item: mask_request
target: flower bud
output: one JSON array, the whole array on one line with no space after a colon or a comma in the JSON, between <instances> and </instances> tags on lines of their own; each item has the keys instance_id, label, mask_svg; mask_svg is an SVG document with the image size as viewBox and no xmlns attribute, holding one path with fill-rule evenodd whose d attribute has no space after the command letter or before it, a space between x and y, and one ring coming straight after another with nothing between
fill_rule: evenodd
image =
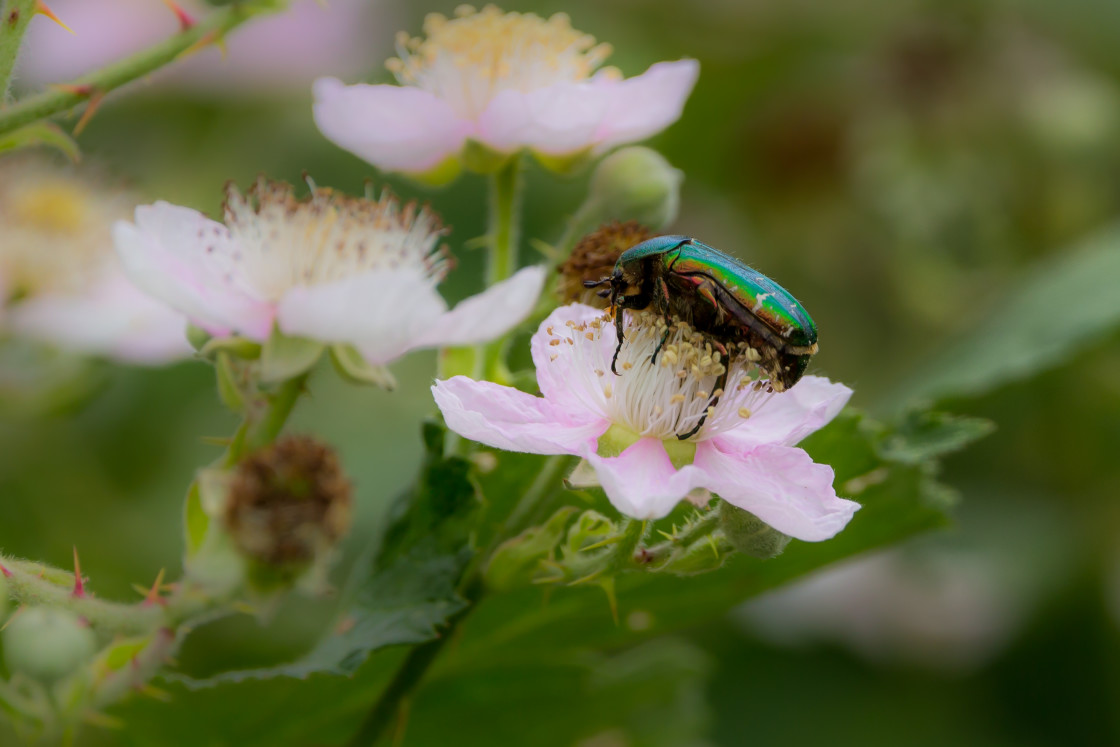
<instances>
[{"instance_id":1,"label":"flower bud","mask_svg":"<svg viewBox=\"0 0 1120 747\"><path fill-rule=\"evenodd\" d=\"M635 146L619 150L603 159L596 168L590 180L589 196L577 215L585 225L596 225L614 220L624 221L633 220L659 230L675 220L679 207L679 192L683 174L657 152L645 147Z\"/></svg>"},{"instance_id":2,"label":"flower bud","mask_svg":"<svg viewBox=\"0 0 1120 747\"><path fill-rule=\"evenodd\" d=\"M720 525L726 538L734 548L744 553L760 559L768 559L778 556L789 543L790 537L774 529L750 513L723 501L720 506Z\"/></svg>"},{"instance_id":3,"label":"flower bud","mask_svg":"<svg viewBox=\"0 0 1120 747\"><path fill-rule=\"evenodd\" d=\"M226 527L236 548L249 562L250 577L260 585L283 585L291 582L314 563L329 557L331 550L349 528L351 516L351 487L333 450L307 436L289 436L248 457L238 466L231 479L224 517Z\"/></svg>"},{"instance_id":4,"label":"flower bud","mask_svg":"<svg viewBox=\"0 0 1120 747\"><path fill-rule=\"evenodd\" d=\"M15 616L4 630L3 637L5 661L13 673L19 672L44 683L51 683L72 673L91 659L97 650L96 635L77 615L67 609L37 607L26 609Z\"/></svg>"},{"instance_id":5,"label":"flower bud","mask_svg":"<svg viewBox=\"0 0 1120 747\"><path fill-rule=\"evenodd\" d=\"M569 257L557 270L562 275L556 290L564 303L577 302L600 308L608 307L608 300L598 295L598 290L584 287L585 281L598 281L612 273L619 256L628 249L641 242L653 237L655 233L636 221L619 222L613 221L603 225L579 240Z\"/></svg>"}]
</instances>

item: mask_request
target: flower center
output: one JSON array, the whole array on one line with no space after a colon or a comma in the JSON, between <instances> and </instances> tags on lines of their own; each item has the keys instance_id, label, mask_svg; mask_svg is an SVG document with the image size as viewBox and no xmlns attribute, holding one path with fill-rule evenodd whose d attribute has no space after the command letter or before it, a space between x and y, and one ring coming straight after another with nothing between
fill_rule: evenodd
<instances>
[{"instance_id":1,"label":"flower center","mask_svg":"<svg viewBox=\"0 0 1120 747\"><path fill-rule=\"evenodd\" d=\"M506 13L489 4L480 11L463 4L451 20L440 14L428 14L422 27L427 38L411 37L405 32L399 33L397 43L399 57L388 60L386 65L402 85L418 86L448 101L460 115L470 119L476 118L498 91L509 89L526 92L560 82L586 80L611 52L610 45L596 43L593 37L572 28L567 14L557 13L546 20L534 14ZM614 75L617 71L605 70L600 74Z\"/></svg>"},{"instance_id":2,"label":"flower center","mask_svg":"<svg viewBox=\"0 0 1120 747\"><path fill-rule=\"evenodd\" d=\"M236 248L230 259L242 265L244 276L263 297L277 301L289 288L332 282L365 272L409 268L436 285L447 274L447 253L436 245L445 232L435 214L410 202L402 206L386 189L378 200L346 196L324 188L314 188L307 198L297 200L290 185L259 179L243 196L233 185L228 185L223 214Z\"/></svg>"},{"instance_id":3,"label":"flower center","mask_svg":"<svg viewBox=\"0 0 1120 747\"><path fill-rule=\"evenodd\" d=\"M581 325L571 321L566 330L547 328L551 346L560 348L555 354L575 356L575 368L589 373L576 392L589 408L603 413L616 426L618 438L627 433L658 438L669 443L692 431L703 421L701 428L688 439L697 442L737 426L763 408L774 394L766 381L755 379L757 355L744 346L730 346L729 357L714 347L711 340L680 322L674 322L667 330L662 317L650 312L627 313L623 344L616 361L617 376L610 371L617 337L608 314ZM655 364L650 360L664 336ZM622 450L630 444L620 441Z\"/></svg>"},{"instance_id":4,"label":"flower center","mask_svg":"<svg viewBox=\"0 0 1120 747\"><path fill-rule=\"evenodd\" d=\"M14 195L12 213L14 219L25 224L30 228L53 233L76 233L87 219L89 211L87 197L83 190L64 183L47 183Z\"/></svg>"}]
</instances>

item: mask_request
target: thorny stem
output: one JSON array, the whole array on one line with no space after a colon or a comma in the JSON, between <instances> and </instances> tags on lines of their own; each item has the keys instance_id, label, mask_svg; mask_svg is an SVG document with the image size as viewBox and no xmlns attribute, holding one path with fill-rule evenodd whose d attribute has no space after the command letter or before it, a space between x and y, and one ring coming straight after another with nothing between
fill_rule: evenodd
<instances>
[{"instance_id":1,"label":"thorny stem","mask_svg":"<svg viewBox=\"0 0 1120 747\"><path fill-rule=\"evenodd\" d=\"M36 0L9 0L9 2L0 2L0 107L6 102L12 73L25 31L36 11Z\"/></svg>"},{"instance_id":2,"label":"thorny stem","mask_svg":"<svg viewBox=\"0 0 1120 747\"><path fill-rule=\"evenodd\" d=\"M23 99L0 110L0 136L28 124L66 111L90 99L95 94L102 95L164 67L200 47L219 42L227 33L257 14L271 12L282 8L284 4L276 0L258 0L251 2L236 3L211 13L197 23L167 39L135 54L73 80L64 86L58 86ZM6 87L7 75L4 68L5 50L0 49L0 74Z\"/></svg>"}]
</instances>

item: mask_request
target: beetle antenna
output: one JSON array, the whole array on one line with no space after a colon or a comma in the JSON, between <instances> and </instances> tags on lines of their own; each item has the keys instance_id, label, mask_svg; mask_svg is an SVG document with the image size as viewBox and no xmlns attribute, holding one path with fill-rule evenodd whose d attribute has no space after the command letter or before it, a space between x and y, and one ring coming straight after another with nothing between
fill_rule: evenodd
<instances>
[{"instance_id":1,"label":"beetle antenna","mask_svg":"<svg viewBox=\"0 0 1120 747\"><path fill-rule=\"evenodd\" d=\"M585 280L583 283L584 287L589 289L601 286L610 282L611 278L612 277L608 276L596 281L590 280Z\"/></svg>"}]
</instances>

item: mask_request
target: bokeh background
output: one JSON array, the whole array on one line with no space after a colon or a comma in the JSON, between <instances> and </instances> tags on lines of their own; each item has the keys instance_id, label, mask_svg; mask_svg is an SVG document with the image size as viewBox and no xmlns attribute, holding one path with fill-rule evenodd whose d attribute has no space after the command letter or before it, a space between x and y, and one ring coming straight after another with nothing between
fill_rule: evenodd
<instances>
[{"instance_id":1,"label":"bokeh background","mask_svg":"<svg viewBox=\"0 0 1120 747\"><path fill-rule=\"evenodd\" d=\"M854 406L885 415L905 382L989 315L1024 275L1070 254L1120 217L1120 4L1106 0L737 0L683 3L667 0L507 2L505 10L569 13L575 26L616 47L609 62L634 75L655 61L689 56L701 60L701 78L680 122L650 143L686 174L676 230L741 256L794 291L821 326L816 370L855 388ZM946 409L993 419L996 433L946 462L943 478L963 496L952 528L880 555L855 560L719 617L639 644L614 644L578 654L602 658L596 678L573 680L560 668L446 667L421 690L404 744L765 745L1120 745L1120 350L1114 333L981 396L948 401ZM190 61L191 69L155 76L108 100L79 138L87 160L143 195L215 211L226 179L246 185L259 173L295 182L308 170L317 183L357 192L371 175L405 196L431 200L450 225L459 267L443 289L452 301L480 289L483 254L463 245L485 231L485 181L469 175L437 193L379 174L322 138L311 120L309 81L322 72L381 83L397 29L418 33L425 11L452 12L453 2L331 2L332 11L357 11L340 32L313 3L287 40L296 45L321 32L335 54L322 57L286 42L241 49L236 35L229 40L230 60ZM98 594L130 599L131 584L180 567L180 498L195 469L217 453L200 438L227 434L235 424L216 399L209 367L189 362L162 370L96 367L97 395L45 415L11 412L0 423L0 543L6 552L66 566L75 545ZM350 562L377 528L386 503L411 480L420 460L419 420L433 410L428 391L435 355L421 352L397 364L398 392L360 391L321 374L292 424L336 443L357 487L358 519L345 556ZM253 734L254 698L280 699L322 721L326 743L351 690L324 689L317 700L284 683L203 695L179 694L179 704L133 704L120 712L136 729L88 734L89 744L162 744L159 722L207 718ZM265 634L247 617L199 630L182 654L183 668L194 674L267 662L299 651L331 615L331 602L300 599L281 608ZM583 197L587 173L560 180L530 166L524 236L554 241ZM132 6L121 20L93 33L100 44L120 33L120 52L174 30L175 21L158 0L55 0L60 17L79 6ZM67 46L87 43L38 18L18 83L31 88L49 79ZM612 672L649 669L648 688L617 692ZM358 679L374 684L400 657L391 651L368 664ZM1036 304L1059 314L1082 298L1040 294ZM610 720L623 711L639 725L622 735ZM154 28L123 32L147 14L156 16ZM214 736L199 744L248 743ZM351 712L369 700L354 694Z\"/></svg>"}]
</instances>

